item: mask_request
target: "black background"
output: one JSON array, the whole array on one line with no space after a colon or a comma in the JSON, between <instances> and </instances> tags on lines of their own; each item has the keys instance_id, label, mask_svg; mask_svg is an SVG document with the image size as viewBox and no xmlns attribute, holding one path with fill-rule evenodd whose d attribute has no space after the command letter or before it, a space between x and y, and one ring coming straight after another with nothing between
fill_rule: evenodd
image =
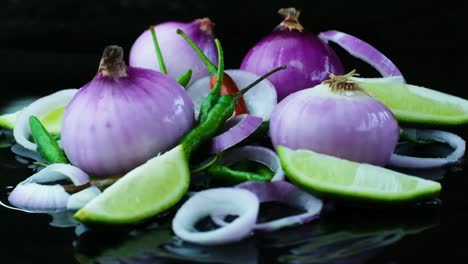
<instances>
[{"instance_id":1,"label":"black background","mask_svg":"<svg viewBox=\"0 0 468 264\"><path fill-rule=\"evenodd\" d=\"M119 44L128 52L133 42L149 25L169 20L188 20L208 16L216 22L215 33L223 43L228 68L238 68L243 57L252 45L274 28L281 20L276 11L281 7L295 6L301 10L301 21L307 30L316 33L326 30L335 29L349 33L368 41L389 57L400 69L409 83L421 85L467 98L466 73L467 68L466 9L462 1L376 1L277 1L165 0L129 0L111 1L67 0L31 1L19 0L0 0L0 107L15 98L33 95L44 95L60 89L80 87L92 78L96 72L101 52L106 45ZM46 262L72 263L72 231L59 231L47 225L47 217L26 215L0 208L0 258L2 263L21 263ZM452 213L446 220L449 224L435 232L410 239L393 247L387 255L395 254L394 258L383 257L382 261L399 260L403 262L422 260L435 263L461 256L467 241L456 242L462 235L466 236L467 210L467 199L463 194L468 187L465 180L446 183L454 193L451 200L454 204L446 205ZM351 57L334 45L348 70L356 68L365 76L378 76L373 69ZM37 221L43 225L30 225Z\"/></svg>"}]
</instances>

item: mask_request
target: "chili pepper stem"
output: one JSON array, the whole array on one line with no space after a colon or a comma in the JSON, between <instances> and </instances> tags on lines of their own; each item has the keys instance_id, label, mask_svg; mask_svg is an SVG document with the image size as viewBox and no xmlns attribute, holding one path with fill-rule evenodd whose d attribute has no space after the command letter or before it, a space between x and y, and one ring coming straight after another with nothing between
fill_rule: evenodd
<instances>
[{"instance_id":1,"label":"chili pepper stem","mask_svg":"<svg viewBox=\"0 0 468 264\"><path fill-rule=\"evenodd\" d=\"M218 101L221 95L221 91L222 83L224 75L224 56L223 52L222 47L219 40L215 38L215 42L217 49L218 53L218 57L217 80L213 88L208 95L204 100L201 106L198 120L199 124L203 123L206 119L210 111Z\"/></svg>"},{"instance_id":2,"label":"chili pepper stem","mask_svg":"<svg viewBox=\"0 0 468 264\"><path fill-rule=\"evenodd\" d=\"M155 50L157 57L161 73L167 74L167 71L162 54L157 38L154 26L150 26L150 29L153 41L155 48Z\"/></svg>"},{"instance_id":3,"label":"chili pepper stem","mask_svg":"<svg viewBox=\"0 0 468 264\"><path fill-rule=\"evenodd\" d=\"M197 54L206 66L210 75L214 75L217 74L217 69L213 62L206 56L203 52L195 43L183 30L179 29L177 29L177 34L181 35L188 43Z\"/></svg>"},{"instance_id":4,"label":"chili pepper stem","mask_svg":"<svg viewBox=\"0 0 468 264\"><path fill-rule=\"evenodd\" d=\"M283 70L287 68L287 66L286 65L282 65L268 72L253 82L237 93L233 95L234 99L238 100L238 98L239 98L246 93L252 88L256 86L259 83L273 74L281 70Z\"/></svg>"},{"instance_id":5,"label":"chili pepper stem","mask_svg":"<svg viewBox=\"0 0 468 264\"><path fill-rule=\"evenodd\" d=\"M177 82L185 88L190 81L192 76L192 69L187 70L187 71L177 78Z\"/></svg>"}]
</instances>

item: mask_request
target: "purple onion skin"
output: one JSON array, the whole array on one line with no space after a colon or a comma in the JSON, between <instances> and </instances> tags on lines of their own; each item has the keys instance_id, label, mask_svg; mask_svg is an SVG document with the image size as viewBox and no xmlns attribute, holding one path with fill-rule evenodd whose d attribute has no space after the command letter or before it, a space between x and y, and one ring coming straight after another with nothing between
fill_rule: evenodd
<instances>
[{"instance_id":1,"label":"purple onion skin","mask_svg":"<svg viewBox=\"0 0 468 264\"><path fill-rule=\"evenodd\" d=\"M280 145L293 149L305 149L357 162L384 166L389 160L399 139L399 129L398 124L390 110L379 102L367 96L361 96L357 98L335 97L321 97L312 93L313 89L307 89L290 95L277 105L270 120L270 135L275 148Z\"/></svg>"},{"instance_id":2,"label":"purple onion skin","mask_svg":"<svg viewBox=\"0 0 468 264\"><path fill-rule=\"evenodd\" d=\"M328 72L340 75L344 73L343 67L338 57L330 47L311 33L294 30L289 30L280 26L256 44L247 54L243 60L240 69L251 72L260 76L266 73L272 69L282 65L287 65L287 69L274 74L267 78L275 85L278 95L278 101L297 91L315 86L328 78Z\"/></svg>"},{"instance_id":3,"label":"purple onion skin","mask_svg":"<svg viewBox=\"0 0 468 264\"><path fill-rule=\"evenodd\" d=\"M125 173L155 156L170 149L178 143L179 139L192 128L194 121L193 103L183 88L176 81L161 73L151 70L139 68L127 67L126 71L128 75L117 79L98 73L91 82L82 87L65 109L62 128L62 141L65 152L72 164L92 175L101 176L119 175Z\"/></svg>"},{"instance_id":4,"label":"purple onion skin","mask_svg":"<svg viewBox=\"0 0 468 264\"><path fill-rule=\"evenodd\" d=\"M174 79L185 73L188 69L192 69L192 81L208 75L206 67L186 41L181 36L176 33L176 29L182 29L201 49L208 58L216 65L218 60L217 55L217 50L214 41L214 36L211 32L200 29L203 19L198 19L190 23L176 22L166 22L155 26L155 30L169 76ZM149 28L140 35L132 46L129 57L129 65L135 67L140 67L160 71L152 37Z\"/></svg>"}]
</instances>

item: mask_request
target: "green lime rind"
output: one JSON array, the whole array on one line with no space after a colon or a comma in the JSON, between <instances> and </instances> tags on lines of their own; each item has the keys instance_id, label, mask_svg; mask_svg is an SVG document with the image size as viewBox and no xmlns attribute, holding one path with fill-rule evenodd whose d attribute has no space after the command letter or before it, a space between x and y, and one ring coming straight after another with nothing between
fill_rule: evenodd
<instances>
[{"instance_id":1,"label":"green lime rind","mask_svg":"<svg viewBox=\"0 0 468 264\"><path fill-rule=\"evenodd\" d=\"M354 78L352 79L360 83L362 88L369 94L383 103L392 111L398 121L405 123L439 125L460 125L468 123L468 100L427 88L403 83L401 78L392 77L386 78Z\"/></svg>"},{"instance_id":2,"label":"green lime rind","mask_svg":"<svg viewBox=\"0 0 468 264\"><path fill-rule=\"evenodd\" d=\"M0 118L0 128L4 128L9 130L13 130L16 120L19 111L13 113L1 115Z\"/></svg>"},{"instance_id":3,"label":"green lime rind","mask_svg":"<svg viewBox=\"0 0 468 264\"><path fill-rule=\"evenodd\" d=\"M101 194L76 213L73 217L78 221L89 224L99 224L122 225L133 224L166 211L180 201L189 188L190 178L189 166L182 146L179 146L159 156L153 158L129 172L115 183L109 187Z\"/></svg>"},{"instance_id":4,"label":"green lime rind","mask_svg":"<svg viewBox=\"0 0 468 264\"><path fill-rule=\"evenodd\" d=\"M388 203L396 204L420 201L436 197L440 194L441 186L438 182L431 181L397 172L380 167L367 164L362 164L333 157L305 150L299 150L295 151L279 145L277 149L281 162L282 166L288 178L297 185L309 192L320 196L343 200L377 203Z\"/></svg>"},{"instance_id":5,"label":"green lime rind","mask_svg":"<svg viewBox=\"0 0 468 264\"><path fill-rule=\"evenodd\" d=\"M50 134L56 136L61 134L61 128L64 109L66 107L60 107L52 110L40 119L41 122ZM15 126L16 120L18 116L22 110L13 113L5 114L0 116L0 128L4 128L9 130L13 130Z\"/></svg>"}]
</instances>

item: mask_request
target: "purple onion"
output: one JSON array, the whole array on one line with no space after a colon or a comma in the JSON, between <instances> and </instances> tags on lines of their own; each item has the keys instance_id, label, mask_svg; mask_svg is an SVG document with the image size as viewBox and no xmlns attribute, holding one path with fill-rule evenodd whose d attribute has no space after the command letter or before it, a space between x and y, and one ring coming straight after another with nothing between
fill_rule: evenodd
<instances>
[{"instance_id":1,"label":"purple onion","mask_svg":"<svg viewBox=\"0 0 468 264\"><path fill-rule=\"evenodd\" d=\"M189 69L192 69L192 80L196 80L204 76L209 75L207 69L195 52L183 38L176 33L177 28L183 30L201 49L208 58L216 65L217 63L217 52L212 31L214 24L208 17L201 19L197 19L190 23L178 22L166 22L155 26L155 29L162 55L164 59L168 74L171 78L175 79L184 73ZM160 71L152 37L149 28L140 35L132 46L129 58L129 65L135 67L141 67Z\"/></svg>"},{"instance_id":2,"label":"purple onion","mask_svg":"<svg viewBox=\"0 0 468 264\"><path fill-rule=\"evenodd\" d=\"M385 106L362 91L357 84L350 81L344 76L334 76L332 80L323 83L311 89L306 89L290 95L277 105L270 120L270 136L275 147L280 145L293 149L305 149L353 161L378 165L386 165L395 148L400 134L398 124L390 110Z\"/></svg>"},{"instance_id":3,"label":"purple onion","mask_svg":"<svg viewBox=\"0 0 468 264\"><path fill-rule=\"evenodd\" d=\"M244 58L240 68L247 71L254 73L260 76L274 68L283 65L287 65L287 69L273 75L267 78L276 86L279 101L292 93L303 89L312 87L320 83L328 77L328 72L339 74L344 72L342 65L338 57L330 47L313 34L303 31L303 26L298 22L299 12L293 8L282 9L278 12L285 17L284 21L271 33L265 37L252 48Z\"/></svg>"},{"instance_id":4,"label":"purple onion","mask_svg":"<svg viewBox=\"0 0 468 264\"><path fill-rule=\"evenodd\" d=\"M190 130L194 121L193 103L182 86L166 75L155 71L141 68L125 67L122 49L116 46L109 46L104 52L99 71L93 80L80 89L64 111L62 130L62 138L64 150L70 161L75 165L90 174L101 176L106 176L125 173L158 154L166 151L177 144L180 138Z\"/></svg>"}]
</instances>

